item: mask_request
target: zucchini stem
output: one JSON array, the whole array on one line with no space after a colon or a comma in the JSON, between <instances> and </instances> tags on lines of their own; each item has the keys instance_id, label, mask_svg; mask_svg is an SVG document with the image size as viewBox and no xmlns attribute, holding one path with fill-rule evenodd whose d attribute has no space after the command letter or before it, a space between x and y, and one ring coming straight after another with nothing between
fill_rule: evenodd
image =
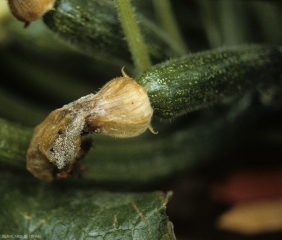
<instances>
[{"instance_id":1,"label":"zucchini stem","mask_svg":"<svg viewBox=\"0 0 282 240\"><path fill-rule=\"evenodd\" d=\"M138 72L139 73L140 73L148 69L151 65L151 61L145 44L141 33L135 16L131 5L130 0L115 0L116 5L122 26L124 30L125 34L129 47L130 51L132 55L135 66Z\"/></svg>"},{"instance_id":2,"label":"zucchini stem","mask_svg":"<svg viewBox=\"0 0 282 240\"><path fill-rule=\"evenodd\" d=\"M187 46L182 36L173 12L171 7L170 0L153 0L153 2L156 14L162 27L175 43L179 49L183 54L183 55L187 53L188 51Z\"/></svg>"}]
</instances>

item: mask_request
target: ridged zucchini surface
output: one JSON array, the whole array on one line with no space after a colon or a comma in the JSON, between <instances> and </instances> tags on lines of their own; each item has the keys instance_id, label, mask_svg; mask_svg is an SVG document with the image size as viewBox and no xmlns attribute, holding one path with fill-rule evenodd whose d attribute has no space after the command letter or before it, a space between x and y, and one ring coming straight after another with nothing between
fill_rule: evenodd
<instances>
[{"instance_id":1,"label":"ridged zucchini surface","mask_svg":"<svg viewBox=\"0 0 282 240\"><path fill-rule=\"evenodd\" d=\"M154 115L164 118L172 118L187 112L199 109L230 96L241 94L258 87L264 87L271 83L279 81L282 69L282 54L279 48L274 46L245 45L234 47L224 48L187 55L187 56L171 60L158 64L141 74L137 80L138 83L147 88L148 93L154 111Z\"/></svg>"}]
</instances>

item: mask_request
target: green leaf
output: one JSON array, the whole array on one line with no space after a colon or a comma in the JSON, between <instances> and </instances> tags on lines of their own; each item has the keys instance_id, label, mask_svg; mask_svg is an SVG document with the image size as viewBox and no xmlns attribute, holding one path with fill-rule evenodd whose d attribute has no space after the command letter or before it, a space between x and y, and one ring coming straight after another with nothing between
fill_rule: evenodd
<instances>
[{"instance_id":1,"label":"green leaf","mask_svg":"<svg viewBox=\"0 0 282 240\"><path fill-rule=\"evenodd\" d=\"M25 235L40 235L42 239L124 239L122 240L131 239L175 239L172 228L172 225L165 213L166 209L166 205L170 193L166 194L160 192L131 194L127 193L111 193L88 189L81 189L81 186L73 187L75 186L58 185L58 181L53 184L48 184L33 180L34 181L27 180L7 174L3 174L0 178L1 210L0 229L1 234L10 235L18 234Z\"/></svg>"}]
</instances>

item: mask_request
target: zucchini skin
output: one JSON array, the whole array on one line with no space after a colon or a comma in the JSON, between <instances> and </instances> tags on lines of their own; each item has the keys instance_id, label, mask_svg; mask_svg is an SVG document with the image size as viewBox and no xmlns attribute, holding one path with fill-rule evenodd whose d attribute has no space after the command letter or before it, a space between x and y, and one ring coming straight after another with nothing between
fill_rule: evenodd
<instances>
[{"instance_id":1,"label":"zucchini skin","mask_svg":"<svg viewBox=\"0 0 282 240\"><path fill-rule=\"evenodd\" d=\"M55 11L50 11L44 15L43 19L45 24L58 36L82 52L94 57L126 62L131 63L131 56L118 15L115 5L113 0L56 0ZM164 32L157 26L138 12L136 12L137 17L140 21L140 28L142 33L145 37L146 44L152 61L156 63L166 60L172 57L180 56L176 49L172 49L171 39L163 36Z\"/></svg>"},{"instance_id":2,"label":"zucchini skin","mask_svg":"<svg viewBox=\"0 0 282 240\"><path fill-rule=\"evenodd\" d=\"M174 59L154 66L140 75L137 81L140 85L147 87L147 92L154 110L154 115L163 118L173 118L179 115L198 109L206 107L227 97L241 94L258 87L264 87L268 84L272 84L279 81L282 70L282 53L279 48L274 46L245 45L241 46L224 48L192 54L178 59Z\"/></svg>"}]
</instances>

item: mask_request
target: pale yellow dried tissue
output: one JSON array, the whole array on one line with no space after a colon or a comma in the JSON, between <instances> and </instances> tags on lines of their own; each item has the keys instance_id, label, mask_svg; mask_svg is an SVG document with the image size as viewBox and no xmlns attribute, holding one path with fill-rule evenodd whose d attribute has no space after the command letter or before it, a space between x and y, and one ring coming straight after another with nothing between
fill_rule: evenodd
<instances>
[{"instance_id":1,"label":"pale yellow dried tissue","mask_svg":"<svg viewBox=\"0 0 282 240\"><path fill-rule=\"evenodd\" d=\"M33 137L30 144L27 154L27 168L32 174L38 178L49 181L57 177L68 177L74 171L73 167L88 151L91 145L88 139L82 138L82 135L93 133L106 135L119 138L126 138L138 136L144 132L147 128L152 129L150 124L153 112L147 93L146 88L142 87L134 80L128 76L122 69L122 77L115 78L103 86L100 91L95 94L90 94L51 112L45 120L35 128Z\"/></svg>"}]
</instances>

